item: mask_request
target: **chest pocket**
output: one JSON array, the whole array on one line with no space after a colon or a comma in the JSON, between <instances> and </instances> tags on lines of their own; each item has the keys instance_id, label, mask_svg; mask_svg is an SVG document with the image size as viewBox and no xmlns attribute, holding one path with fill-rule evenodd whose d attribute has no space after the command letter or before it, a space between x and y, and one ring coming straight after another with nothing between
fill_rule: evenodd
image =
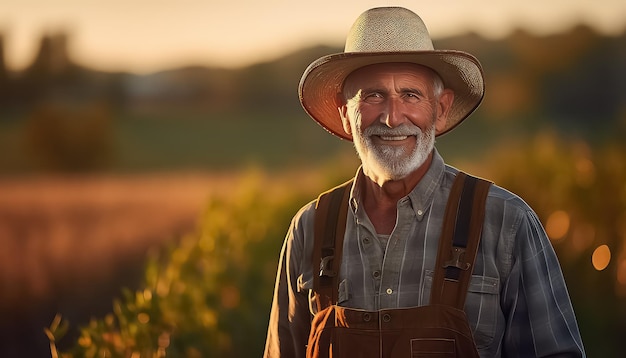
<instances>
[{"instance_id":1,"label":"chest pocket","mask_svg":"<svg viewBox=\"0 0 626 358\"><path fill-rule=\"evenodd\" d=\"M480 349L489 345L494 340L498 317L501 313L499 302L500 281L496 278L477 275L472 275L468 289L468 292L465 303L465 310L469 324L472 331L477 348ZM426 279L424 280L425 290L423 291L426 297L430 297L430 292L432 285L433 271L426 271Z\"/></svg>"}]
</instances>

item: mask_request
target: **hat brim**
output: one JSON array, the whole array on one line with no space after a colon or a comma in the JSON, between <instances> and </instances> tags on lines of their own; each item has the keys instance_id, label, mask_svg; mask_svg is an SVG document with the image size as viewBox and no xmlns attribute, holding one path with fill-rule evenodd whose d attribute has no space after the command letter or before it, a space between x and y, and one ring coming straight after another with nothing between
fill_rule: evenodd
<instances>
[{"instance_id":1,"label":"hat brim","mask_svg":"<svg viewBox=\"0 0 626 358\"><path fill-rule=\"evenodd\" d=\"M413 63L429 67L439 74L443 81L445 87L454 90L455 96L445 127L435 134L439 136L450 131L471 114L480 104L484 96L484 79L482 67L475 57L462 51L446 50L436 50L432 51L390 52L351 52L334 54L322 57L310 64L303 74L299 86L299 95L300 101L305 111L326 130L340 138L352 141L352 136L344 131L339 111L338 96L341 92L345 78L356 69L372 64L387 63Z\"/></svg>"}]
</instances>

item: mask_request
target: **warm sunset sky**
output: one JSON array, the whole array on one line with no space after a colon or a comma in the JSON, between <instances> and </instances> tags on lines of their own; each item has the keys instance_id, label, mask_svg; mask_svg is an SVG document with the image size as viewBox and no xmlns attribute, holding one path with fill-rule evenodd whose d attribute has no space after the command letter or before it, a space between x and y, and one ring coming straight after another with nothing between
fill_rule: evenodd
<instances>
[{"instance_id":1,"label":"warm sunset sky","mask_svg":"<svg viewBox=\"0 0 626 358\"><path fill-rule=\"evenodd\" d=\"M435 38L470 30L492 37L503 36L513 28L520 27L535 33L549 33L563 30L580 22L591 25L603 33L612 34L621 33L626 27L626 1L622 0L444 0L430 1L318 0L314 1L296 0L0 0L0 33L4 35L5 58L10 68L19 70L32 60L42 33L64 31L70 33L69 46L73 60L103 70L124 70L142 73L184 65L197 64L228 66L240 66L262 59L270 59L300 47L321 43L339 46L355 18L367 8L383 5L399 5L407 7L421 15Z\"/></svg>"}]
</instances>

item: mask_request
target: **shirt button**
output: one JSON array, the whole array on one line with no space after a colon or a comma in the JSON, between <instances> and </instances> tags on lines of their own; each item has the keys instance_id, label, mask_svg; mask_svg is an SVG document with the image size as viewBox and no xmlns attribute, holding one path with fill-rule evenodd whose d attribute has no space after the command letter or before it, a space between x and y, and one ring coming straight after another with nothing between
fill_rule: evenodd
<instances>
[{"instance_id":1,"label":"shirt button","mask_svg":"<svg viewBox=\"0 0 626 358\"><path fill-rule=\"evenodd\" d=\"M373 271L372 276L376 279L380 278L381 273L379 272L381 271L375 270L377 271Z\"/></svg>"},{"instance_id":2,"label":"shirt button","mask_svg":"<svg viewBox=\"0 0 626 358\"><path fill-rule=\"evenodd\" d=\"M423 214L423 212L421 209L417 211L417 214L420 216L424 215Z\"/></svg>"},{"instance_id":3,"label":"shirt button","mask_svg":"<svg viewBox=\"0 0 626 358\"><path fill-rule=\"evenodd\" d=\"M365 237L364 239L363 237L363 243L365 244L369 244L370 242L370 241L369 237Z\"/></svg>"},{"instance_id":4,"label":"shirt button","mask_svg":"<svg viewBox=\"0 0 626 358\"><path fill-rule=\"evenodd\" d=\"M390 314L384 314L383 317L383 321L388 323L389 322L391 321L391 317Z\"/></svg>"},{"instance_id":5,"label":"shirt button","mask_svg":"<svg viewBox=\"0 0 626 358\"><path fill-rule=\"evenodd\" d=\"M386 291L387 294L392 294L393 292L394 291L390 288L389 287Z\"/></svg>"}]
</instances>

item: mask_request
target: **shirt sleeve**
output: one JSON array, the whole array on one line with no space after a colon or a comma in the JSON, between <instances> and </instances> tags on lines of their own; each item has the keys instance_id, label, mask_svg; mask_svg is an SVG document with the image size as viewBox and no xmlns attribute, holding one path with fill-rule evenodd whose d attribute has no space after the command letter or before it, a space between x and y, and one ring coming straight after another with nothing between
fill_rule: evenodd
<instances>
[{"instance_id":1,"label":"shirt sleeve","mask_svg":"<svg viewBox=\"0 0 626 358\"><path fill-rule=\"evenodd\" d=\"M308 300L308 290L299 290L298 280L301 275L301 268L302 260L308 259L303 256L303 231L298 229L300 215L296 215L286 237L281 251L269 324L264 355L265 358L287 357L304 358L306 353L306 347L310 330L311 316Z\"/></svg>"},{"instance_id":2,"label":"shirt sleeve","mask_svg":"<svg viewBox=\"0 0 626 358\"><path fill-rule=\"evenodd\" d=\"M506 357L545 357L549 356L570 357L585 357L584 349L573 309L557 257L543 228L535 213L528 208L523 216L516 234L516 242L514 252L514 262L503 292L503 307L507 322L502 352Z\"/></svg>"}]
</instances>

